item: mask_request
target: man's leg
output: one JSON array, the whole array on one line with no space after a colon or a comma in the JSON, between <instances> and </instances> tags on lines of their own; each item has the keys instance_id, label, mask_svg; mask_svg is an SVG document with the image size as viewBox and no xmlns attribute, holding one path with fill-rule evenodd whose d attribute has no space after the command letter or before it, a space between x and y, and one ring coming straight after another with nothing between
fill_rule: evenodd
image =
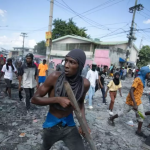
<instances>
[{"instance_id":1,"label":"man's leg","mask_svg":"<svg viewBox=\"0 0 150 150\"><path fill-rule=\"evenodd\" d=\"M109 110L113 111L111 110L113 110L114 102L115 99L114 92L110 92L110 96L111 100L109 107Z\"/></svg>"},{"instance_id":2,"label":"man's leg","mask_svg":"<svg viewBox=\"0 0 150 150\"><path fill-rule=\"evenodd\" d=\"M89 93L89 106L92 106L92 102L93 92L93 88L94 87L90 86Z\"/></svg>"},{"instance_id":3,"label":"man's leg","mask_svg":"<svg viewBox=\"0 0 150 150\"><path fill-rule=\"evenodd\" d=\"M81 137L77 129L77 127L66 127L71 129L69 129L70 131L70 132L66 134L66 137L65 135L63 139L62 139L68 148L70 150L85 150L83 142ZM65 132L68 132L68 129L63 133L65 134Z\"/></svg>"},{"instance_id":4,"label":"man's leg","mask_svg":"<svg viewBox=\"0 0 150 150\"><path fill-rule=\"evenodd\" d=\"M136 132L137 135L139 136L146 137L144 138L148 137L141 131L143 122L144 119L142 117L138 116L137 119L138 117L138 128ZM143 117L145 117L144 108L143 110L143 106L141 103L138 107L138 111L142 114Z\"/></svg>"},{"instance_id":5,"label":"man's leg","mask_svg":"<svg viewBox=\"0 0 150 150\"><path fill-rule=\"evenodd\" d=\"M56 126L53 126L55 127L43 129L43 141L41 150L50 150L51 146L52 147L54 143L60 140L61 140L61 136L64 134L62 134L60 129Z\"/></svg>"},{"instance_id":6,"label":"man's leg","mask_svg":"<svg viewBox=\"0 0 150 150\"><path fill-rule=\"evenodd\" d=\"M34 93L34 88L30 89L30 99L33 97Z\"/></svg>"},{"instance_id":7,"label":"man's leg","mask_svg":"<svg viewBox=\"0 0 150 150\"><path fill-rule=\"evenodd\" d=\"M28 88L24 88L24 89L26 96L26 109L29 110L30 108L30 89Z\"/></svg>"},{"instance_id":8,"label":"man's leg","mask_svg":"<svg viewBox=\"0 0 150 150\"><path fill-rule=\"evenodd\" d=\"M8 91L9 98L11 98L11 83L12 81L8 79L5 79L6 84L7 88L6 89L6 93Z\"/></svg>"},{"instance_id":9,"label":"man's leg","mask_svg":"<svg viewBox=\"0 0 150 150\"><path fill-rule=\"evenodd\" d=\"M104 85L102 89L101 87L101 90L103 98L103 103L106 103L105 94L105 88Z\"/></svg>"},{"instance_id":10,"label":"man's leg","mask_svg":"<svg viewBox=\"0 0 150 150\"><path fill-rule=\"evenodd\" d=\"M126 104L125 103L121 111L117 112L119 113L111 117L110 118L109 120L113 122L115 119L126 114L127 113L132 109L132 106L130 106Z\"/></svg>"}]
</instances>

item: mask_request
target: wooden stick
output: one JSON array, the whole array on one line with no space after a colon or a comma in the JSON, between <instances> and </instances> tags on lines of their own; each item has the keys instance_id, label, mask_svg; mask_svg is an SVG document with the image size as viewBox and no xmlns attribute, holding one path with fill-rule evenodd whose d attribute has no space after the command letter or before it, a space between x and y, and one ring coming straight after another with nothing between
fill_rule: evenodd
<instances>
[{"instance_id":1,"label":"wooden stick","mask_svg":"<svg viewBox=\"0 0 150 150\"><path fill-rule=\"evenodd\" d=\"M68 82L65 81L64 84L65 89L67 93L69 99L72 103L73 104L75 109L74 111L78 121L82 129L85 134L85 136L87 140L88 141L91 148L91 150L97 150L97 149L89 132L84 119L83 120L82 115L79 107L73 92Z\"/></svg>"}]
</instances>

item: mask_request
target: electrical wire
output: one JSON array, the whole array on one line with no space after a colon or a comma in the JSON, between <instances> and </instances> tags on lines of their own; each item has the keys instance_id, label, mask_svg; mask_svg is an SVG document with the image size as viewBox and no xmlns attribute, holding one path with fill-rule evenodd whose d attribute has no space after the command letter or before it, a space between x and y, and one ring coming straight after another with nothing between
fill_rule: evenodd
<instances>
[{"instance_id":1,"label":"electrical wire","mask_svg":"<svg viewBox=\"0 0 150 150\"><path fill-rule=\"evenodd\" d=\"M94 25L92 24L91 23L91 22L96 24L102 27L104 28L102 29L107 28L108 31L110 29L106 27L105 26L98 23L88 18L81 15L76 12L71 8L63 1L67 8L71 10L72 12L78 16L80 17L78 18L80 18L86 22L87 23L91 25ZM99 28L97 26L94 27Z\"/></svg>"}]
</instances>

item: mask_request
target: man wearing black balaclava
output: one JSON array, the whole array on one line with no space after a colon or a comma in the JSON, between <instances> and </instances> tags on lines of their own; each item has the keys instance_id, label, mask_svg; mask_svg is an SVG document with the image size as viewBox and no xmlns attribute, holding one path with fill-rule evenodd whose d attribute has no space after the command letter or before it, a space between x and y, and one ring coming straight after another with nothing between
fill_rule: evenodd
<instances>
[{"instance_id":1,"label":"man wearing black balaclava","mask_svg":"<svg viewBox=\"0 0 150 150\"><path fill-rule=\"evenodd\" d=\"M65 68L64 72L60 72L56 71L49 75L49 76L46 80L42 86L40 86L35 94L32 99L32 103L37 105L44 106L49 105L49 111L47 115L46 119L43 125L43 139L42 150L49 150L56 141L63 140L69 149L70 150L84 150L84 147L80 133L83 134L82 130L83 129L79 128L79 133L78 131L75 125L75 123L73 117L73 108L65 90L64 86L64 81L68 81L71 87L79 106L81 110L83 119L86 120L85 118L84 103L84 99L87 91L88 91L90 84L88 80L80 76L86 60L85 52L84 54L83 50L78 49L74 49L67 54L65 58ZM49 97L44 97L47 93Z\"/></svg>"},{"instance_id":2,"label":"man wearing black balaclava","mask_svg":"<svg viewBox=\"0 0 150 150\"><path fill-rule=\"evenodd\" d=\"M86 100L89 100L89 109L92 109L93 108L92 103L92 99L95 92L95 89L96 83L98 80L98 72L96 70L97 65L96 64L92 64L92 69L88 71L86 78L90 81L90 88L88 92L88 96L87 94L85 100L86 103Z\"/></svg>"},{"instance_id":3,"label":"man wearing black balaclava","mask_svg":"<svg viewBox=\"0 0 150 150\"><path fill-rule=\"evenodd\" d=\"M26 61L18 70L19 86L19 90L21 90L21 83L22 81L22 85L24 89L26 96L26 105L27 113L29 112L30 106L30 100L32 97L34 93L34 89L37 85L38 87L38 71L36 66L33 61L33 54L29 53L26 56Z\"/></svg>"}]
</instances>

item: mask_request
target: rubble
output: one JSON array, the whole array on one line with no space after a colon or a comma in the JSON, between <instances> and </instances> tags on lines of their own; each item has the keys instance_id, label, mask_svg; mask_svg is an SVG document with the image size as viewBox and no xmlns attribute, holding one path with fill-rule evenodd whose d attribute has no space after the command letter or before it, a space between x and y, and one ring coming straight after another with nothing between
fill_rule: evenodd
<instances>
[{"instance_id":1,"label":"rubble","mask_svg":"<svg viewBox=\"0 0 150 150\"><path fill-rule=\"evenodd\" d=\"M1 117L0 126L0 150L39 150L42 143L42 125L45 119L46 115L48 111L48 106L44 106L40 107L40 106L31 105L31 110L32 114L27 115L24 102L18 99L18 93L17 89L12 89L12 94L14 97L13 101L6 97L0 100L0 119ZM108 107L110 100L109 94L107 98L108 105L102 105L102 98L101 91L97 91L94 96L93 101L93 110L88 110L88 101L85 105L85 110L86 116L89 126L91 129L91 134L93 138L98 150L145 150L142 146L145 140L145 139L139 137L135 135L136 127L137 129L137 124L134 111L132 111L127 114L121 118L115 120L115 127L110 126L107 122L109 115L108 111ZM122 82L123 86L122 91L123 95L122 99L118 93L114 106L114 114L118 112L118 110L122 108L122 106L125 102L127 95L131 85L131 79L127 78L126 81ZM68 150L63 142L59 140L50 150ZM150 106L148 96L144 94L142 98L143 103L145 111L150 110ZM146 135L150 135L150 131L146 127L150 122L150 117L146 117L143 126L143 130ZM86 150L90 150L89 146L86 140L83 137L84 145L85 143ZM134 126L130 126L126 124L129 120L133 120ZM25 137L19 137L20 133L25 133ZM143 91L148 91L144 93L148 94L149 88L147 88ZM75 119L76 122L78 126L77 120Z\"/></svg>"}]
</instances>

